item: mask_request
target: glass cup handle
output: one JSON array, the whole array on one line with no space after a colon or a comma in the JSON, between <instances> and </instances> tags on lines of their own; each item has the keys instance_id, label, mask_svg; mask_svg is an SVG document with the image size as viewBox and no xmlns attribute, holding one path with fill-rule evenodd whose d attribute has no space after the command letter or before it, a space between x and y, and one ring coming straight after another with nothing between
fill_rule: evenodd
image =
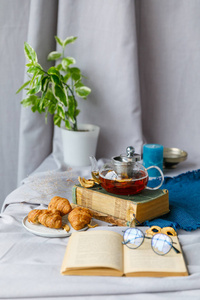
<instances>
[{"instance_id":1,"label":"glass cup handle","mask_svg":"<svg viewBox=\"0 0 200 300\"><path fill-rule=\"evenodd\" d=\"M161 176L162 179L160 184L156 187L153 188L149 187L144 187L147 189L151 190L155 190L159 189L162 185L164 181L164 175L162 171L159 167L155 166L151 166L146 169L147 170L154 168L158 170L160 172Z\"/></svg>"}]
</instances>

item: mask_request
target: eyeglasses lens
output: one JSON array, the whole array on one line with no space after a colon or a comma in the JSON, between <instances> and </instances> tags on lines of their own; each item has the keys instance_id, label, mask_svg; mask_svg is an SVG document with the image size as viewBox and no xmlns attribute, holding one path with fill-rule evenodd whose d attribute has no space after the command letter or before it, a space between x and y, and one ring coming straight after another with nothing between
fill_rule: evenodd
<instances>
[{"instance_id":1,"label":"eyeglasses lens","mask_svg":"<svg viewBox=\"0 0 200 300\"><path fill-rule=\"evenodd\" d=\"M133 228L129 228L131 229L127 229L124 234L124 243L130 248L134 249L139 247L142 243L144 239L144 234L139 229Z\"/></svg>"},{"instance_id":2,"label":"eyeglasses lens","mask_svg":"<svg viewBox=\"0 0 200 300\"><path fill-rule=\"evenodd\" d=\"M172 247L172 243L171 238L164 234L163 234L157 233L159 234L155 234L152 239L151 242L152 250L153 248L154 252L160 255L164 255L168 253L171 249Z\"/></svg>"}]
</instances>

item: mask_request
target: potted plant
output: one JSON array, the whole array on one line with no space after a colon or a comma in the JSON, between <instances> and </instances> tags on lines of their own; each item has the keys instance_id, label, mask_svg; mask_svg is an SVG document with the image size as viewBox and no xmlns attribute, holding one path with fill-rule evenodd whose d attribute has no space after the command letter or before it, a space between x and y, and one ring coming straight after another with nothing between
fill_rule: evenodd
<instances>
[{"instance_id":1,"label":"potted plant","mask_svg":"<svg viewBox=\"0 0 200 300\"><path fill-rule=\"evenodd\" d=\"M49 53L47 59L53 61L57 61L57 64L46 71L38 62L37 55L34 49L26 42L24 44L24 50L28 63L26 64L29 80L22 85L17 92L18 94L22 89L26 90L26 96L20 103L25 107L30 106L33 112L45 113L45 119L47 123L47 116L49 113L53 115L53 120L55 125L61 128L63 148L64 161L68 164L76 166L80 166L89 165L89 156L95 155L97 142L99 133L99 127L91 124L77 124L77 117L80 112L78 105L77 96L83 99L87 99L87 96L91 93L91 89L82 83L83 76L80 69L74 66L76 63L75 59L72 57L65 56L65 49L67 45L74 42L78 37L68 37L63 40L56 36L55 35L56 42L61 46L62 50L61 52L55 51Z\"/></svg>"}]
</instances>

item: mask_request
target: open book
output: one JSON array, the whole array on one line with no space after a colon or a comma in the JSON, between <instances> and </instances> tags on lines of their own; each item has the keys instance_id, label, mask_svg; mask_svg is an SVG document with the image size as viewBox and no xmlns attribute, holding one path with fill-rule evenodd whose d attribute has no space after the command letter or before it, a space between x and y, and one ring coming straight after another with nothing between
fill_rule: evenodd
<instances>
[{"instance_id":1,"label":"open book","mask_svg":"<svg viewBox=\"0 0 200 300\"><path fill-rule=\"evenodd\" d=\"M61 274L66 275L77 275L100 276L149 276L154 277L177 276L187 276L188 274L182 253L177 254L172 248L170 252L163 256L154 253L151 247L151 240L145 239L142 245L136 249L130 249L126 246L122 244L123 236L113 231L94 231L80 232L72 233L68 243L61 269ZM172 238L176 248L181 251L180 245L177 237L172 237Z\"/></svg>"}]
</instances>

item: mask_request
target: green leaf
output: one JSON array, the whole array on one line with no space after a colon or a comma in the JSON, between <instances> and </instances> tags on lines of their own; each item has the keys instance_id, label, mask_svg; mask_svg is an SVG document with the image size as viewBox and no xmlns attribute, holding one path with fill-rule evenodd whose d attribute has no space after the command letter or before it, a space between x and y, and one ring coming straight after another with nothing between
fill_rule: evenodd
<instances>
[{"instance_id":1,"label":"green leaf","mask_svg":"<svg viewBox=\"0 0 200 300\"><path fill-rule=\"evenodd\" d=\"M49 82L49 78L50 77L46 76L42 78L41 83L41 88L43 92L46 92L48 88Z\"/></svg>"},{"instance_id":2,"label":"green leaf","mask_svg":"<svg viewBox=\"0 0 200 300\"><path fill-rule=\"evenodd\" d=\"M48 109L49 113L53 115L54 114L55 114L56 109L56 105L55 104L50 102L48 105Z\"/></svg>"},{"instance_id":3,"label":"green leaf","mask_svg":"<svg viewBox=\"0 0 200 300\"><path fill-rule=\"evenodd\" d=\"M75 114L75 118L79 115L80 111L81 110L77 109L76 108L75 112L74 116Z\"/></svg>"},{"instance_id":4,"label":"green leaf","mask_svg":"<svg viewBox=\"0 0 200 300\"><path fill-rule=\"evenodd\" d=\"M71 129L72 128L70 123L68 119L65 119L65 126L67 129Z\"/></svg>"},{"instance_id":5,"label":"green leaf","mask_svg":"<svg viewBox=\"0 0 200 300\"><path fill-rule=\"evenodd\" d=\"M39 104L38 109L38 110L40 113L45 112L45 107L44 102L45 104L44 98L44 94L43 96L40 100L38 104Z\"/></svg>"},{"instance_id":6,"label":"green leaf","mask_svg":"<svg viewBox=\"0 0 200 300\"><path fill-rule=\"evenodd\" d=\"M38 75L33 83L33 88L28 90L27 94L37 94L41 89L41 85L42 75L39 75L39 77Z\"/></svg>"},{"instance_id":7,"label":"green leaf","mask_svg":"<svg viewBox=\"0 0 200 300\"><path fill-rule=\"evenodd\" d=\"M37 107L35 106L34 105L31 109L34 114L37 110Z\"/></svg>"},{"instance_id":8,"label":"green leaf","mask_svg":"<svg viewBox=\"0 0 200 300\"><path fill-rule=\"evenodd\" d=\"M53 83L58 85L62 87L62 83L60 79L57 75L51 75L51 78Z\"/></svg>"},{"instance_id":9,"label":"green leaf","mask_svg":"<svg viewBox=\"0 0 200 300\"><path fill-rule=\"evenodd\" d=\"M16 94L17 94L27 86L30 82L30 80L26 82L17 90Z\"/></svg>"},{"instance_id":10,"label":"green leaf","mask_svg":"<svg viewBox=\"0 0 200 300\"><path fill-rule=\"evenodd\" d=\"M38 68L34 66L32 66L27 69L27 73L34 73L38 71Z\"/></svg>"},{"instance_id":11,"label":"green leaf","mask_svg":"<svg viewBox=\"0 0 200 300\"><path fill-rule=\"evenodd\" d=\"M59 127L60 127L62 119L59 115L55 114L54 117L54 124L58 126Z\"/></svg>"},{"instance_id":12,"label":"green leaf","mask_svg":"<svg viewBox=\"0 0 200 300\"><path fill-rule=\"evenodd\" d=\"M76 62L76 60L72 57L65 57L67 58L63 58L62 61L62 66L64 69L65 71L69 65L77 63Z\"/></svg>"},{"instance_id":13,"label":"green leaf","mask_svg":"<svg viewBox=\"0 0 200 300\"><path fill-rule=\"evenodd\" d=\"M34 64L37 68L38 66L38 70L39 69L44 72L44 71L41 65L37 62L35 62Z\"/></svg>"},{"instance_id":14,"label":"green leaf","mask_svg":"<svg viewBox=\"0 0 200 300\"><path fill-rule=\"evenodd\" d=\"M50 100L50 102L55 103L57 103L57 101L54 95L53 94L52 90L48 89L45 95L45 99Z\"/></svg>"},{"instance_id":15,"label":"green leaf","mask_svg":"<svg viewBox=\"0 0 200 300\"><path fill-rule=\"evenodd\" d=\"M67 98L65 93L61 87L59 85L55 84L53 86L53 93L56 99L61 102L66 106L67 106Z\"/></svg>"},{"instance_id":16,"label":"green leaf","mask_svg":"<svg viewBox=\"0 0 200 300\"><path fill-rule=\"evenodd\" d=\"M37 101L37 96L33 95L29 96L21 101L21 104L25 107L27 107L31 105L35 105L36 99Z\"/></svg>"},{"instance_id":17,"label":"green leaf","mask_svg":"<svg viewBox=\"0 0 200 300\"><path fill-rule=\"evenodd\" d=\"M37 73L34 73L32 78L30 82L30 87L33 86L31 87L35 87L36 83Z\"/></svg>"},{"instance_id":18,"label":"green leaf","mask_svg":"<svg viewBox=\"0 0 200 300\"><path fill-rule=\"evenodd\" d=\"M62 64L59 64L54 67L59 71L62 69Z\"/></svg>"},{"instance_id":19,"label":"green leaf","mask_svg":"<svg viewBox=\"0 0 200 300\"><path fill-rule=\"evenodd\" d=\"M27 94L32 95L36 94L40 91L41 87L41 85L37 84L39 85L37 85L33 88L28 91Z\"/></svg>"},{"instance_id":20,"label":"green leaf","mask_svg":"<svg viewBox=\"0 0 200 300\"><path fill-rule=\"evenodd\" d=\"M63 107L63 105L62 107L59 103L57 106L57 114L63 119L65 119L65 111Z\"/></svg>"},{"instance_id":21,"label":"green leaf","mask_svg":"<svg viewBox=\"0 0 200 300\"><path fill-rule=\"evenodd\" d=\"M32 95L28 97L27 98L22 100L21 103L22 103L24 107L31 106L32 106L31 109L34 112L39 111L37 112L41 113L45 111L42 99L37 97L38 96Z\"/></svg>"},{"instance_id":22,"label":"green leaf","mask_svg":"<svg viewBox=\"0 0 200 300\"><path fill-rule=\"evenodd\" d=\"M59 45L60 44L63 48L64 44L63 40L56 36L55 37L55 38Z\"/></svg>"},{"instance_id":23,"label":"green leaf","mask_svg":"<svg viewBox=\"0 0 200 300\"><path fill-rule=\"evenodd\" d=\"M54 52L50 52L47 57L47 60L52 61L52 60L56 60L60 58L62 54L56 51L52 51Z\"/></svg>"},{"instance_id":24,"label":"green leaf","mask_svg":"<svg viewBox=\"0 0 200 300\"><path fill-rule=\"evenodd\" d=\"M85 86L82 86L75 89L77 95L82 98L85 99L86 99L89 94L91 93L91 89Z\"/></svg>"},{"instance_id":25,"label":"green leaf","mask_svg":"<svg viewBox=\"0 0 200 300\"><path fill-rule=\"evenodd\" d=\"M76 108L76 102L73 97L74 96L69 96L68 99L68 109L67 114L69 118L70 118L73 123L75 123L75 115L74 117Z\"/></svg>"},{"instance_id":26,"label":"green leaf","mask_svg":"<svg viewBox=\"0 0 200 300\"><path fill-rule=\"evenodd\" d=\"M71 68L70 69L71 74L81 74L81 70L79 68L75 67Z\"/></svg>"},{"instance_id":27,"label":"green leaf","mask_svg":"<svg viewBox=\"0 0 200 300\"><path fill-rule=\"evenodd\" d=\"M60 78L60 74L58 70L57 71L56 67L50 67L52 68L48 68L50 69L46 72L50 75L55 75L59 78Z\"/></svg>"},{"instance_id":28,"label":"green leaf","mask_svg":"<svg viewBox=\"0 0 200 300\"><path fill-rule=\"evenodd\" d=\"M63 81L66 83L67 82L71 75L69 72L64 76Z\"/></svg>"},{"instance_id":29,"label":"green leaf","mask_svg":"<svg viewBox=\"0 0 200 300\"><path fill-rule=\"evenodd\" d=\"M37 55L33 48L26 42L24 44L24 48L25 54L28 60L30 61L37 62Z\"/></svg>"},{"instance_id":30,"label":"green leaf","mask_svg":"<svg viewBox=\"0 0 200 300\"><path fill-rule=\"evenodd\" d=\"M78 81L74 84L75 88L78 88L84 86L82 82L81 81L80 79L79 81Z\"/></svg>"},{"instance_id":31,"label":"green leaf","mask_svg":"<svg viewBox=\"0 0 200 300\"><path fill-rule=\"evenodd\" d=\"M74 68L70 68L70 70L71 76L74 81L79 81L81 78L82 77L81 72L79 68L73 67Z\"/></svg>"},{"instance_id":32,"label":"green leaf","mask_svg":"<svg viewBox=\"0 0 200 300\"><path fill-rule=\"evenodd\" d=\"M41 68L39 64L36 63L37 67L36 65L36 70L34 67L32 70L32 67L29 68L33 75L32 76L31 83L30 81L30 86L33 86L36 79L37 81L37 78L41 78L45 73L42 68Z\"/></svg>"},{"instance_id":33,"label":"green leaf","mask_svg":"<svg viewBox=\"0 0 200 300\"><path fill-rule=\"evenodd\" d=\"M38 73L42 74L43 74L43 73L40 68L39 68L36 66L32 66L28 68L27 71L28 73L32 73L35 74L33 73L40 74Z\"/></svg>"},{"instance_id":34,"label":"green leaf","mask_svg":"<svg viewBox=\"0 0 200 300\"><path fill-rule=\"evenodd\" d=\"M63 45L65 46L70 43L72 43L78 38L76 37L71 36L69 37L68 37L64 40Z\"/></svg>"},{"instance_id":35,"label":"green leaf","mask_svg":"<svg viewBox=\"0 0 200 300\"><path fill-rule=\"evenodd\" d=\"M32 62L29 63L27 63L26 66L29 67L36 65Z\"/></svg>"},{"instance_id":36,"label":"green leaf","mask_svg":"<svg viewBox=\"0 0 200 300\"><path fill-rule=\"evenodd\" d=\"M66 72L68 68L69 63L68 65L68 62L66 58L63 58L62 61L62 67Z\"/></svg>"}]
</instances>

